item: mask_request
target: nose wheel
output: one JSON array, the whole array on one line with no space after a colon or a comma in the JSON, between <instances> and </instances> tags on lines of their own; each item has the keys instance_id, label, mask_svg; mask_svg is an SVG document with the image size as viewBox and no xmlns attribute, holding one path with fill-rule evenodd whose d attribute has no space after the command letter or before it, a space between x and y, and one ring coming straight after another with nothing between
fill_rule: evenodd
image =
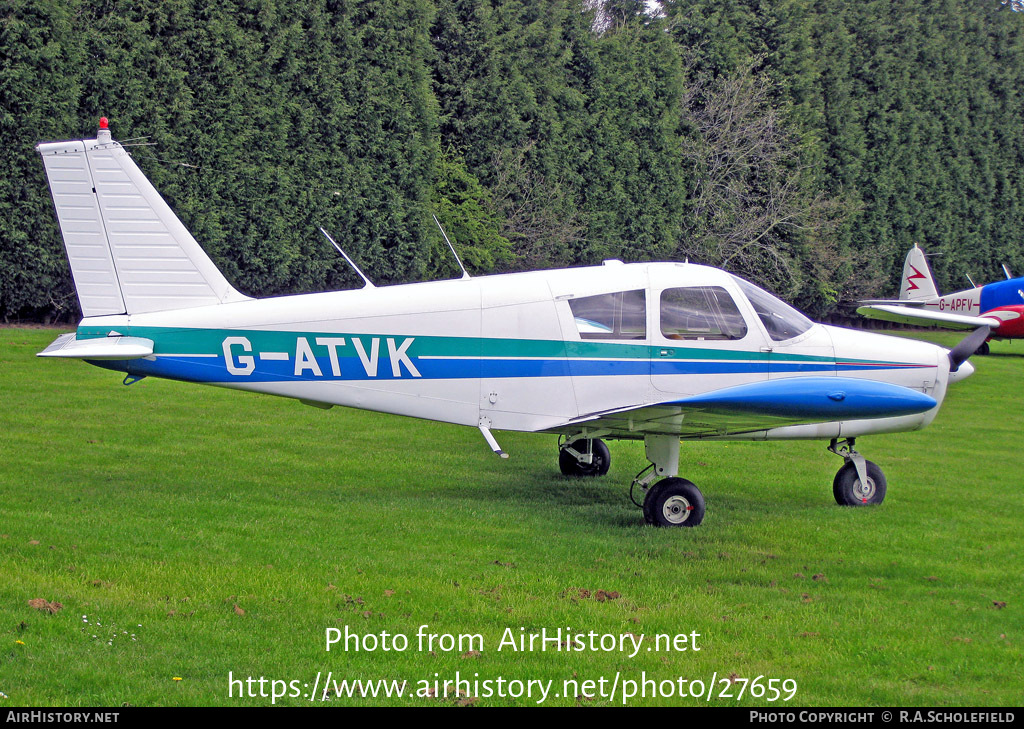
<instances>
[{"instance_id":1,"label":"nose wheel","mask_svg":"<svg viewBox=\"0 0 1024 729\"><path fill-rule=\"evenodd\" d=\"M881 469L873 462L865 461L866 471L866 478L862 481L857 472L855 464L847 463L836 474L833 485L833 491L836 502L840 505L847 506L860 506L883 503L886 492L886 479Z\"/></svg>"},{"instance_id":2,"label":"nose wheel","mask_svg":"<svg viewBox=\"0 0 1024 729\"><path fill-rule=\"evenodd\" d=\"M833 492L836 502L843 506L863 506L882 503L886 494L887 482L882 469L874 463L866 460L854 450L853 438L841 444L834 439L828 450L844 457L846 463L838 470L833 483Z\"/></svg>"}]
</instances>

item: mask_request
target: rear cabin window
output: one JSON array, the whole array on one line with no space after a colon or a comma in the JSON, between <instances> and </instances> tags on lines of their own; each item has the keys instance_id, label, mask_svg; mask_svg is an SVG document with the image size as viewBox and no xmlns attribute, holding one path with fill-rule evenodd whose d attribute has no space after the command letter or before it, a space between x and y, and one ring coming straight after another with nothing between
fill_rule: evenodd
<instances>
[{"instance_id":1,"label":"rear cabin window","mask_svg":"<svg viewBox=\"0 0 1024 729\"><path fill-rule=\"evenodd\" d=\"M581 339L613 339L642 340L646 338L646 301L644 289L570 299L569 304Z\"/></svg>"},{"instance_id":2,"label":"rear cabin window","mask_svg":"<svg viewBox=\"0 0 1024 729\"><path fill-rule=\"evenodd\" d=\"M680 340L735 340L743 338L747 332L747 326L733 299L723 287L691 287L666 289L661 293L660 324L661 332L667 339Z\"/></svg>"}]
</instances>

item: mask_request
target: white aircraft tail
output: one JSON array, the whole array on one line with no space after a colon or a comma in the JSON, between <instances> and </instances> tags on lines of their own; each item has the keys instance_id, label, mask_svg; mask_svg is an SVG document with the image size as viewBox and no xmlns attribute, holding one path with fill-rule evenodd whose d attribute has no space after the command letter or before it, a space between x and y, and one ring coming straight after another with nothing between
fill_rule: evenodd
<instances>
[{"instance_id":1,"label":"white aircraft tail","mask_svg":"<svg viewBox=\"0 0 1024 729\"><path fill-rule=\"evenodd\" d=\"M104 118L96 139L38 144L36 148L42 157L84 317L152 312L248 300L227 281L121 145L112 140Z\"/></svg>"},{"instance_id":2,"label":"white aircraft tail","mask_svg":"<svg viewBox=\"0 0 1024 729\"><path fill-rule=\"evenodd\" d=\"M900 296L900 300L917 300L935 298L938 294L933 277L923 251L916 245L909 251L905 260Z\"/></svg>"}]
</instances>

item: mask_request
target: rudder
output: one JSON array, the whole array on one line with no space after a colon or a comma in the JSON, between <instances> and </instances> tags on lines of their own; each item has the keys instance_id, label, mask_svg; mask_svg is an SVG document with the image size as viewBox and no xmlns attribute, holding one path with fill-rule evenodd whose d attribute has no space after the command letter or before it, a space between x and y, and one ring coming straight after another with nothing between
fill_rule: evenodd
<instances>
[{"instance_id":1,"label":"rudder","mask_svg":"<svg viewBox=\"0 0 1024 729\"><path fill-rule=\"evenodd\" d=\"M36 149L41 154L84 317L142 313L248 300L227 281L121 145L112 140L103 120L96 139L38 144Z\"/></svg>"},{"instance_id":2,"label":"rudder","mask_svg":"<svg viewBox=\"0 0 1024 729\"><path fill-rule=\"evenodd\" d=\"M905 260L900 295L900 300L916 300L936 298L938 294L930 268L922 250L916 245L909 251Z\"/></svg>"}]
</instances>

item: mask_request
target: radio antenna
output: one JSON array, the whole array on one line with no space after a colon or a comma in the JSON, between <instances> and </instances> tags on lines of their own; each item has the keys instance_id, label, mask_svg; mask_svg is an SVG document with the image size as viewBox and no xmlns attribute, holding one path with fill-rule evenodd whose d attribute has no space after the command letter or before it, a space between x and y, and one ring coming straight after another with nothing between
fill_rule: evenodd
<instances>
[{"instance_id":1,"label":"radio antenna","mask_svg":"<svg viewBox=\"0 0 1024 729\"><path fill-rule=\"evenodd\" d=\"M453 245L446 234L436 215L432 215L433 218L441 233L453 254L459 266L463 273L462 279L469 279L471 278L464 266Z\"/></svg>"},{"instance_id":2,"label":"radio antenna","mask_svg":"<svg viewBox=\"0 0 1024 729\"><path fill-rule=\"evenodd\" d=\"M333 245L360 277L364 280L365 284L364 288L375 288L374 284L367 277L354 262L334 240L323 227L319 227L320 232L326 237L329 242Z\"/></svg>"}]
</instances>

